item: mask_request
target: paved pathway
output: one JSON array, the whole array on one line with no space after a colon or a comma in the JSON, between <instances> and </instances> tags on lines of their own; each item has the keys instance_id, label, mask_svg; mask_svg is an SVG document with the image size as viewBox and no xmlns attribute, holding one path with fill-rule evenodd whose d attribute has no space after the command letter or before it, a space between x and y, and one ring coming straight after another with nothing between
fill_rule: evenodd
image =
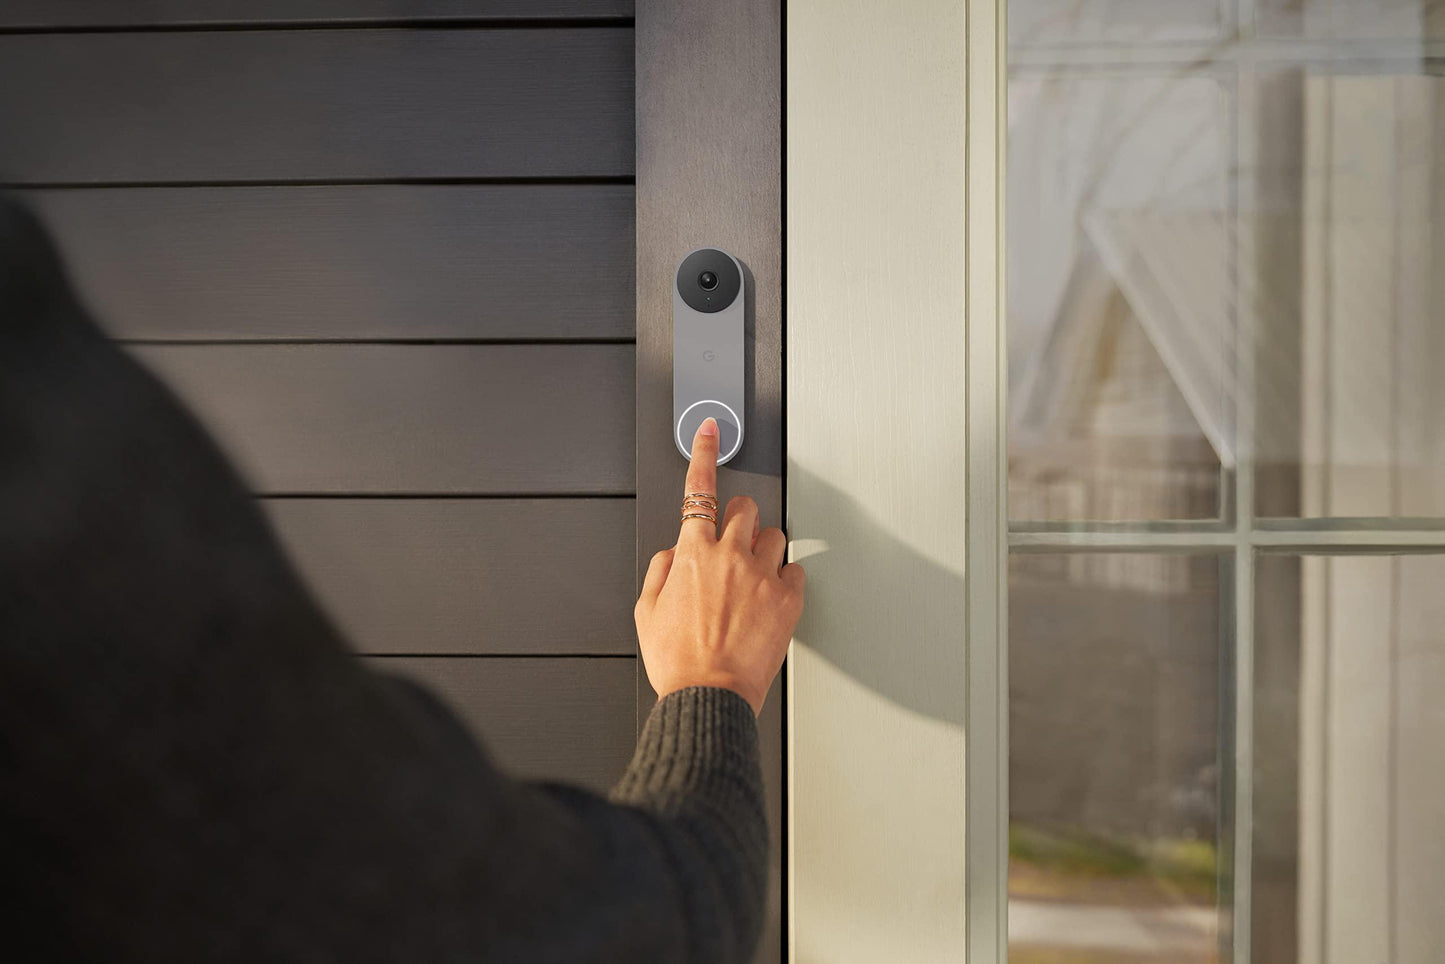
<instances>
[{"instance_id":1,"label":"paved pathway","mask_svg":"<svg viewBox=\"0 0 1445 964\"><path fill-rule=\"evenodd\" d=\"M1019 900L1009 902L1009 931L1011 944L1124 952L1136 954L1173 954L1206 955L1216 946L1218 914L1211 908L1189 906L1154 908L1136 908Z\"/></svg>"}]
</instances>

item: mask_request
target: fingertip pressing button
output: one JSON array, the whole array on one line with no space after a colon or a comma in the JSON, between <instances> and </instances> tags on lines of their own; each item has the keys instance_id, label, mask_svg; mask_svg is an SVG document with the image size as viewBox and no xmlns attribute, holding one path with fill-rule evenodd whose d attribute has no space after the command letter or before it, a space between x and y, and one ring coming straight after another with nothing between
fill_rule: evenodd
<instances>
[{"instance_id":1,"label":"fingertip pressing button","mask_svg":"<svg viewBox=\"0 0 1445 964\"><path fill-rule=\"evenodd\" d=\"M692 404L684 411L675 428L675 440L680 452L690 460L692 442L701 423L708 417L716 418L719 429L719 455L717 464L722 465L735 456L740 447L742 439L742 428L740 420L732 408L721 402L713 400L702 400Z\"/></svg>"}]
</instances>

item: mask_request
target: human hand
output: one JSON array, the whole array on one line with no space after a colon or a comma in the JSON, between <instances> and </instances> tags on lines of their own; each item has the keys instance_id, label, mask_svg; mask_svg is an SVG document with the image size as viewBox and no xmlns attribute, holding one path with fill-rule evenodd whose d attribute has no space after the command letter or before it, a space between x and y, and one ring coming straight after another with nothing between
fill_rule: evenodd
<instances>
[{"instance_id":1,"label":"human hand","mask_svg":"<svg viewBox=\"0 0 1445 964\"><path fill-rule=\"evenodd\" d=\"M779 528L760 529L758 505L750 497L737 496L729 501L719 534L716 522L705 518L684 518L676 546L657 553L652 559L634 612L644 664L653 689L661 696L691 686L724 687L744 697L757 715L785 657L787 647L802 611L805 578L800 564L784 564L787 539ZM719 438L715 420L707 418L695 436L684 494L707 493L715 506ZM689 506L684 512L717 515L704 507Z\"/></svg>"}]
</instances>

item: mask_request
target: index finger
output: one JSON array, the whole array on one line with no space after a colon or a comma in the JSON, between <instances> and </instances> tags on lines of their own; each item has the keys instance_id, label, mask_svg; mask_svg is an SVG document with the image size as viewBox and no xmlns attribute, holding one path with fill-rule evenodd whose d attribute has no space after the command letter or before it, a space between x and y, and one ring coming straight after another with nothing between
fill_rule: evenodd
<instances>
[{"instance_id":1,"label":"index finger","mask_svg":"<svg viewBox=\"0 0 1445 964\"><path fill-rule=\"evenodd\" d=\"M717 502L717 460L719 448L719 438L717 422L712 418L706 418L700 426L693 440L691 461L688 468L684 490L684 498L701 493Z\"/></svg>"}]
</instances>

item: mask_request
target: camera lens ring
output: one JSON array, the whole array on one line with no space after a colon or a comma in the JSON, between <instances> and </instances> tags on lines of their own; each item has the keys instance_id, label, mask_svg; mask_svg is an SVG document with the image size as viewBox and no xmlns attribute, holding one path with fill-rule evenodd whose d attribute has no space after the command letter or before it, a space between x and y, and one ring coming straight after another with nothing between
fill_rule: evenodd
<instances>
[{"instance_id":1,"label":"camera lens ring","mask_svg":"<svg viewBox=\"0 0 1445 964\"><path fill-rule=\"evenodd\" d=\"M674 292L688 308L696 312L708 314L725 310L736 303L742 295L743 277L740 265L724 251L712 248L700 248L687 255L679 265L674 276ZM716 278L716 284L708 288L701 283L706 273Z\"/></svg>"},{"instance_id":2,"label":"camera lens ring","mask_svg":"<svg viewBox=\"0 0 1445 964\"><path fill-rule=\"evenodd\" d=\"M699 287L706 291L712 291L718 287L719 281L718 275L714 272L710 270L705 270L698 275L698 283Z\"/></svg>"}]
</instances>

